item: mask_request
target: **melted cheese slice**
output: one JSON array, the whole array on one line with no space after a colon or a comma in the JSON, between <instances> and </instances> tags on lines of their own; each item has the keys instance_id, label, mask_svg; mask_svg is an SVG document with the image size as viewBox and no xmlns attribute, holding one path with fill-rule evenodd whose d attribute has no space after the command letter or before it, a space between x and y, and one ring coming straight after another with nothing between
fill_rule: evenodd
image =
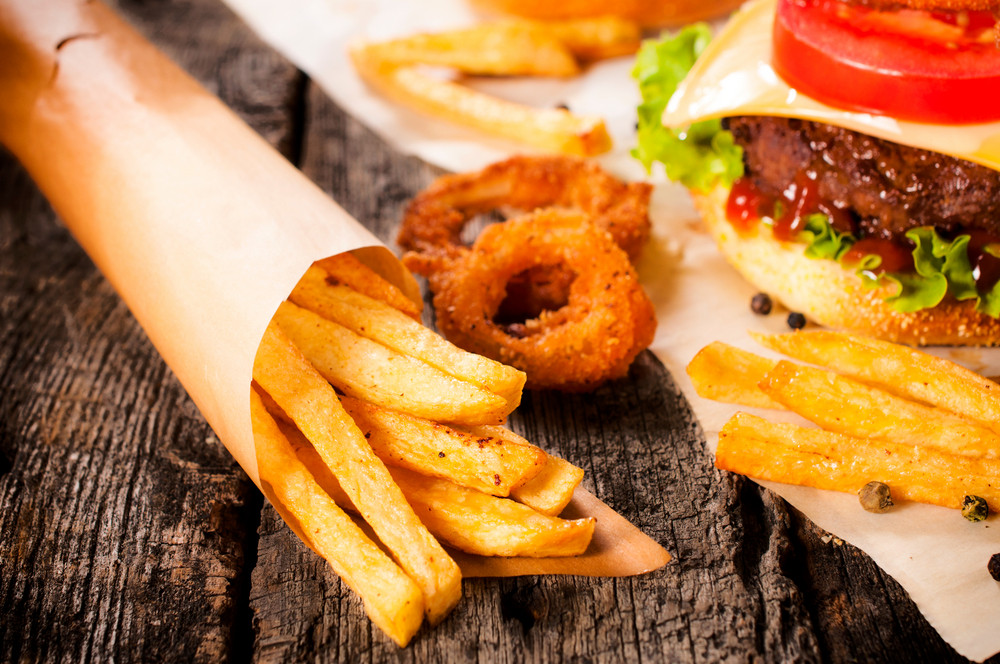
<instances>
[{"instance_id":1,"label":"melted cheese slice","mask_svg":"<svg viewBox=\"0 0 1000 664\"><path fill-rule=\"evenodd\" d=\"M792 117L823 122L910 146L947 154L1000 170L1000 122L968 125L940 125L898 121L892 118L830 107L800 93L786 84L771 67L772 28L777 0L756 0L742 7L711 42L669 102L663 117L665 126L681 127L703 119L742 115L758 115Z\"/></svg>"}]
</instances>

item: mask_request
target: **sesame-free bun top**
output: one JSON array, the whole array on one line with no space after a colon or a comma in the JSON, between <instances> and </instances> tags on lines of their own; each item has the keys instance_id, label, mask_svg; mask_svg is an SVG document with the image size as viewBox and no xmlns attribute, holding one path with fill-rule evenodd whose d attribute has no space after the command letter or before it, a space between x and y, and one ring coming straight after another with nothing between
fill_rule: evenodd
<instances>
[{"instance_id":1,"label":"sesame-free bun top","mask_svg":"<svg viewBox=\"0 0 1000 664\"><path fill-rule=\"evenodd\" d=\"M728 221L725 214L728 188L718 187L708 193L692 192L696 207L721 252L732 266L757 289L768 294L791 311L802 313L811 321L830 328L912 345L1000 345L1000 320L975 311L974 300L959 301L947 299L934 308L910 313L899 312L882 299L892 293L885 288L869 289L863 285L860 277L831 260L806 258L803 244L777 241L767 230L746 234L738 233Z\"/></svg>"},{"instance_id":2,"label":"sesame-free bun top","mask_svg":"<svg viewBox=\"0 0 1000 664\"><path fill-rule=\"evenodd\" d=\"M475 5L507 14L541 20L584 18L612 15L634 21L645 27L678 26L695 21L722 16L738 7L742 0L567 0L552 2L540 2L536 0L471 0Z\"/></svg>"}]
</instances>

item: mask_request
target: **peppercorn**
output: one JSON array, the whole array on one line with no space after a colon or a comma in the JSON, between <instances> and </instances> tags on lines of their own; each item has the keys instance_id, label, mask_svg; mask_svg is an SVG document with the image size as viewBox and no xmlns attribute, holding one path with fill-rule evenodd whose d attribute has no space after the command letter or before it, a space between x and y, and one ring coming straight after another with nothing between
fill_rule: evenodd
<instances>
[{"instance_id":1,"label":"peppercorn","mask_svg":"<svg viewBox=\"0 0 1000 664\"><path fill-rule=\"evenodd\" d=\"M806 317L802 314L797 312L793 312L788 315L787 322L788 325L791 329L796 330L802 329L806 324Z\"/></svg>"},{"instance_id":2,"label":"peppercorn","mask_svg":"<svg viewBox=\"0 0 1000 664\"><path fill-rule=\"evenodd\" d=\"M1000 553L992 555L988 563L987 569L994 580L1000 582Z\"/></svg>"},{"instance_id":3,"label":"peppercorn","mask_svg":"<svg viewBox=\"0 0 1000 664\"><path fill-rule=\"evenodd\" d=\"M989 508L986 500L978 496L970 495L964 495L962 502L961 511L964 518L972 522L977 522L985 520L989 514Z\"/></svg>"},{"instance_id":4,"label":"peppercorn","mask_svg":"<svg viewBox=\"0 0 1000 664\"><path fill-rule=\"evenodd\" d=\"M765 316L770 314L772 310L772 301L768 294L761 292L754 295L751 301L751 310L756 314Z\"/></svg>"},{"instance_id":5,"label":"peppercorn","mask_svg":"<svg viewBox=\"0 0 1000 664\"><path fill-rule=\"evenodd\" d=\"M861 488L858 493L860 504L867 511L875 513L883 513L888 511L894 504L891 497L890 487L884 483L876 481L871 481Z\"/></svg>"}]
</instances>

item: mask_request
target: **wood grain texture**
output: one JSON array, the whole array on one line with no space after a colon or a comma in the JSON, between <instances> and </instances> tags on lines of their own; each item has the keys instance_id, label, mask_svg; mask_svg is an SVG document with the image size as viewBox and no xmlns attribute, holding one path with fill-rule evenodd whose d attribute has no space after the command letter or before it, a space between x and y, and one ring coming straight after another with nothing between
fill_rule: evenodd
<instances>
[{"instance_id":1,"label":"wood grain texture","mask_svg":"<svg viewBox=\"0 0 1000 664\"><path fill-rule=\"evenodd\" d=\"M360 602L319 558L298 541L230 458L118 298L57 220L23 171L8 155L0 152L0 662L386 662L740 662L963 661L937 636L897 584L854 547L835 541L765 489L713 468L699 428L673 380L651 354L643 353L627 378L585 396L529 392L510 425L523 436L584 466L586 487L669 549L675 558L667 567L645 576L620 579L557 577L465 580L463 602L438 628L422 630L407 650L399 650L366 619ZM351 213L391 246L403 205L438 173L423 163L398 154L340 110L300 73L262 44L216 0L118 0L124 16L217 94Z\"/></svg>"}]
</instances>

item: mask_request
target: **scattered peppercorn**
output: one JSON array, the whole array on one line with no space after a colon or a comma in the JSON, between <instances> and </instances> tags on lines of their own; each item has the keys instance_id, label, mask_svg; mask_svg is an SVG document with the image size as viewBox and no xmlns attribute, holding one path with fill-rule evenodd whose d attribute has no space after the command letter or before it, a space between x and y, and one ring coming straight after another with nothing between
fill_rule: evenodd
<instances>
[{"instance_id":1,"label":"scattered peppercorn","mask_svg":"<svg viewBox=\"0 0 1000 664\"><path fill-rule=\"evenodd\" d=\"M875 513L883 513L888 511L894 504L892 500L890 488L887 484L877 481L871 481L861 488L858 493L860 504L867 511Z\"/></svg>"},{"instance_id":2,"label":"scattered peppercorn","mask_svg":"<svg viewBox=\"0 0 1000 664\"><path fill-rule=\"evenodd\" d=\"M961 510L963 517L972 522L977 522L985 520L989 514L989 508L986 500L978 496L970 495L963 496Z\"/></svg>"},{"instance_id":3,"label":"scattered peppercorn","mask_svg":"<svg viewBox=\"0 0 1000 664\"><path fill-rule=\"evenodd\" d=\"M797 330L802 329L806 324L806 317L802 314L797 312L793 312L788 315L787 323L790 329Z\"/></svg>"},{"instance_id":4,"label":"scattered peppercorn","mask_svg":"<svg viewBox=\"0 0 1000 664\"><path fill-rule=\"evenodd\" d=\"M994 580L1000 582L1000 553L992 555L988 563L987 569Z\"/></svg>"},{"instance_id":5,"label":"scattered peppercorn","mask_svg":"<svg viewBox=\"0 0 1000 664\"><path fill-rule=\"evenodd\" d=\"M768 294L762 292L754 295L751 301L751 310L756 314L765 316L771 313L773 304L771 299Z\"/></svg>"},{"instance_id":6,"label":"scattered peppercorn","mask_svg":"<svg viewBox=\"0 0 1000 664\"><path fill-rule=\"evenodd\" d=\"M561 110L569 111L570 109L567 103L563 102L559 102L561 103L556 104L555 108Z\"/></svg>"}]
</instances>

